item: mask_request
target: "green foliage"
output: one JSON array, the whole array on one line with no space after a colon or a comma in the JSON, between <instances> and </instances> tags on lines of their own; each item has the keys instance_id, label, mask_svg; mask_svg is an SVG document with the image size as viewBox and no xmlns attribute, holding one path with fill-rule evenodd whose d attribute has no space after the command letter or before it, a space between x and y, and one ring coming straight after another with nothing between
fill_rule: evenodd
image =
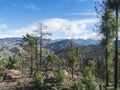
<instances>
[{"instance_id":1,"label":"green foliage","mask_svg":"<svg viewBox=\"0 0 120 90\"><path fill-rule=\"evenodd\" d=\"M75 52L69 52L69 65L74 68L77 63L77 61L76 63L77 59L74 53Z\"/></svg>"},{"instance_id":2,"label":"green foliage","mask_svg":"<svg viewBox=\"0 0 120 90\"><path fill-rule=\"evenodd\" d=\"M70 45L69 49L70 47L69 54L69 66L73 68L75 68L75 67L77 63L77 59L76 54L75 47L72 40L70 41Z\"/></svg>"},{"instance_id":3,"label":"green foliage","mask_svg":"<svg viewBox=\"0 0 120 90\"><path fill-rule=\"evenodd\" d=\"M6 63L2 61L0 61L0 70L4 70L5 69L5 65Z\"/></svg>"},{"instance_id":4,"label":"green foliage","mask_svg":"<svg viewBox=\"0 0 120 90\"><path fill-rule=\"evenodd\" d=\"M100 7L101 7L101 11L98 11L102 14L97 13L99 14L101 18L101 22L99 23L101 23L99 28L100 30L100 34L102 35L101 44L103 51L104 54L102 55L104 56L103 61L102 59L101 61L104 63L102 64L106 64L105 65L103 69L100 65L101 69L101 71L103 70L104 71L103 74L101 74L103 72L99 72L97 73L101 73L100 74L100 75L98 75L99 76L101 75L103 78L104 77L103 75L105 71L105 77L104 79L102 78L104 81L105 79L106 85L106 87L110 85L108 84L112 81L113 82L112 78L113 76L113 71L112 73L113 69L112 70L113 66L114 65L110 66L110 63L113 58L112 55L114 53L110 53L115 51L112 51L115 49L113 48L114 42L114 36L115 38L117 34L116 29L114 14L114 12L111 8L109 1L111 1L111 0L103 0ZM116 1L117 0L113 0L112 1ZM115 53L116 55L118 54L116 53ZM99 61L99 62L100 64L101 62ZM103 62L104 59L105 61ZM98 71L100 71L99 69Z\"/></svg>"},{"instance_id":5,"label":"green foliage","mask_svg":"<svg viewBox=\"0 0 120 90\"><path fill-rule=\"evenodd\" d=\"M15 63L14 65L13 63L14 69L19 69L20 68L20 64L19 63Z\"/></svg>"},{"instance_id":6,"label":"green foliage","mask_svg":"<svg viewBox=\"0 0 120 90\"><path fill-rule=\"evenodd\" d=\"M0 76L0 82L3 82L4 77L1 75Z\"/></svg>"},{"instance_id":7,"label":"green foliage","mask_svg":"<svg viewBox=\"0 0 120 90\"><path fill-rule=\"evenodd\" d=\"M63 84L66 80L66 76L64 71L63 70L59 70L57 75L56 78L57 83Z\"/></svg>"},{"instance_id":8,"label":"green foliage","mask_svg":"<svg viewBox=\"0 0 120 90\"><path fill-rule=\"evenodd\" d=\"M46 68L51 68L52 70L56 68L57 69L61 68L60 67L60 60L58 56L53 53L50 53L46 59L47 59L47 61L45 67Z\"/></svg>"},{"instance_id":9,"label":"green foliage","mask_svg":"<svg viewBox=\"0 0 120 90\"><path fill-rule=\"evenodd\" d=\"M72 79L73 77L75 68L77 68L78 60L78 56L79 52L78 54L79 51L75 49L77 49L73 43L72 39L70 42L69 52L68 56L69 56L68 64L71 69L72 73Z\"/></svg>"},{"instance_id":10,"label":"green foliage","mask_svg":"<svg viewBox=\"0 0 120 90\"><path fill-rule=\"evenodd\" d=\"M15 59L15 55L12 59L12 57L9 57L8 63L6 64L6 68L11 69L17 68L15 66L15 65L17 61Z\"/></svg>"},{"instance_id":11,"label":"green foliage","mask_svg":"<svg viewBox=\"0 0 120 90\"><path fill-rule=\"evenodd\" d=\"M109 87L108 85L107 90L114 90L114 84L113 83L109 83ZM118 88L118 90L119 90L119 89Z\"/></svg>"},{"instance_id":12,"label":"green foliage","mask_svg":"<svg viewBox=\"0 0 120 90\"><path fill-rule=\"evenodd\" d=\"M83 72L83 74L84 75L80 76L81 81L82 81L80 86L81 88L81 90L99 90L99 84L96 78L89 67L86 66Z\"/></svg>"},{"instance_id":13,"label":"green foliage","mask_svg":"<svg viewBox=\"0 0 120 90\"><path fill-rule=\"evenodd\" d=\"M33 62L35 49L36 42L36 38L28 34L27 33L24 37L23 35L23 40L27 42L22 45L21 43L21 45L28 53L30 53L30 73L32 76L33 72Z\"/></svg>"},{"instance_id":14,"label":"green foliage","mask_svg":"<svg viewBox=\"0 0 120 90\"><path fill-rule=\"evenodd\" d=\"M103 57L100 56L96 58L96 64L95 68L96 76L103 81L105 80L105 63Z\"/></svg>"},{"instance_id":15,"label":"green foliage","mask_svg":"<svg viewBox=\"0 0 120 90\"><path fill-rule=\"evenodd\" d=\"M0 51L0 60L6 60L10 57L8 56L13 56L14 54L14 53L10 51L10 47L11 49L10 45L8 48L5 48ZM9 45L9 44L8 43L8 45Z\"/></svg>"},{"instance_id":16,"label":"green foliage","mask_svg":"<svg viewBox=\"0 0 120 90\"><path fill-rule=\"evenodd\" d=\"M80 84L75 85L77 84L75 84L73 88L73 90L81 90L81 88ZM82 90L84 90L83 88Z\"/></svg>"},{"instance_id":17,"label":"green foliage","mask_svg":"<svg viewBox=\"0 0 120 90\"><path fill-rule=\"evenodd\" d=\"M36 85L38 86L42 86L44 83L44 78L40 72L36 71L35 72L33 76L33 79Z\"/></svg>"},{"instance_id":18,"label":"green foliage","mask_svg":"<svg viewBox=\"0 0 120 90\"><path fill-rule=\"evenodd\" d=\"M6 66L0 65L0 69L2 69L2 70L6 68L4 67Z\"/></svg>"}]
</instances>

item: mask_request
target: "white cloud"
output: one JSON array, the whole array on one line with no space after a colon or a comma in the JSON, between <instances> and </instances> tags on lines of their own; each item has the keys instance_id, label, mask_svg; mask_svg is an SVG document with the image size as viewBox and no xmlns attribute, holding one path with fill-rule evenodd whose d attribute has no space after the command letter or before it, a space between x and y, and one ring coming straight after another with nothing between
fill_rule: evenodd
<instances>
[{"instance_id":1,"label":"white cloud","mask_svg":"<svg viewBox=\"0 0 120 90\"><path fill-rule=\"evenodd\" d=\"M27 33L31 34L36 30L38 30L38 24L36 23L32 24L34 25L29 25L20 29L12 30L9 31L9 33L14 33L12 34L18 37L20 37L26 34Z\"/></svg>"},{"instance_id":2,"label":"white cloud","mask_svg":"<svg viewBox=\"0 0 120 90\"><path fill-rule=\"evenodd\" d=\"M9 27L5 24L0 24L0 30L5 29L7 29Z\"/></svg>"},{"instance_id":3,"label":"white cloud","mask_svg":"<svg viewBox=\"0 0 120 90\"><path fill-rule=\"evenodd\" d=\"M54 34L55 33L58 35L57 33L63 34L64 38L80 38L84 39L93 38L97 39L95 38L96 36L94 35L98 33L92 31L92 29L88 26L91 25L95 25L93 24L97 22L97 19L84 19L71 21L66 19L54 18L53 19L49 19L42 22L46 25L47 25L48 28L44 31L51 32Z\"/></svg>"},{"instance_id":4,"label":"white cloud","mask_svg":"<svg viewBox=\"0 0 120 90\"><path fill-rule=\"evenodd\" d=\"M16 35L4 34L0 34L0 38L7 38L14 37L18 37Z\"/></svg>"},{"instance_id":5,"label":"white cloud","mask_svg":"<svg viewBox=\"0 0 120 90\"><path fill-rule=\"evenodd\" d=\"M98 20L94 18L90 19L71 20L59 18L53 18L51 19L47 19L42 21L43 24L47 26L47 28L42 31L53 33L51 34L54 34L50 37L53 39L69 38L74 38L89 39L89 38L96 39L100 37L96 37L97 33L93 31L90 27L90 26L95 24L97 21ZM29 25L23 28L15 30L9 30L9 36L8 34L6 35L0 35L0 37L21 37L27 33L33 34L33 31L39 30L40 27L39 27L38 23L34 23L33 25Z\"/></svg>"}]
</instances>

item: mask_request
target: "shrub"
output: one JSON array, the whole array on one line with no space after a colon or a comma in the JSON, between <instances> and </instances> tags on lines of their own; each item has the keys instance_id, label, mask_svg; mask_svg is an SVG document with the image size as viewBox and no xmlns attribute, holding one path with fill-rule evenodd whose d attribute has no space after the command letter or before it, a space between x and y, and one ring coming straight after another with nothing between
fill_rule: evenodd
<instances>
[{"instance_id":1,"label":"shrub","mask_svg":"<svg viewBox=\"0 0 120 90\"><path fill-rule=\"evenodd\" d=\"M1 75L0 76L0 82L3 82L4 77Z\"/></svg>"},{"instance_id":2,"label":"shrub","mask_svg":"<svg viewBox=\"0 0 120 90\"><path fill-rule=\"evenodd\" d=\"M0 70L4 70L6 68L2 65L0 65Z\"/></svg>"},{"instance_id":3,"label":"shrub","mask_svg":"<svg viewBox=\"0 0 120 90\"><path fill-rule=\"evenodd\" d=\"M84 75L80 76L80 80L82 81L81 86L81 90L100 90L98 89L99 87L99 83L97 79L94 75L89 67L85 67L84 72L83 70L83 74Z\"/></svg>"},{"instance_id":4,"label":"shrub","mask_svg":"<svg viewBox=\"0 0 120 90\"><path fill-rule=\"evenodd\" d=\"M14 65L13 63L13 68L18 69L20 68L20 64L19 63L15 63Z\"/></svg>"},{"instance_id":5,"label":"shrub","mask_svg":"<svg viewBox=\"0 0 120 90\"><path fill-rule=\"evenodd\" d=\"M59 70L57 75L56 78L57 83L63 84L66 80L66 76L64 71L63 70Z\"/></svg>"},{"instance_id":6,"label":"shrub","mask_svg":"<svg viewBox=\"0 0 120 90\"><path fill-rule=\"evenodd\" d=\"M114 83L109 83L109 87L108 85L107 90L114 90ZM119 88L118 90L120 90Z\"/></svg>"},{"instance_id":7,"label":"shrub","mask_svg":"<svg viewBox=\"0 0 120 90\"><path fill-rule=\"evenodd\" d=\"M7 64L3 61L0 61L0 70L4 70L5 68L5 64Z\"/></svg>"},{"instance_id":8,"label":"shrub","mask_svg":"<svg viewBox=\"0 0 120 90\"><path fill-rule=\"evenodd\" d=\"M75 84L73 87L73 90L80 90L80 84L75 85L77 84ZM84 90L83 88L82 90Z\"/></svg>"},{"instance_id":9,"label":"shrub","mask_svg":"<svg viewBox=\"0 0 120 90\"><path fill-rule=\"evenodd\" d=\"M36 85L38 86L42 86L44 83L44 78L41 74L40 72L36 71L33 76L33 79Z\"/></svg>"},{"instance_id":10,"label":"shrub","mask_svg":"<svg viewBox=\"0 0 120 90\"><path fill-rule=\"evenodd\" d=\"M14 69L15 68L15 64L18 62L15 60L15 57L13 58L10 56L7 63L5 67L9 69Z\"/></svg>"}]
</instances>

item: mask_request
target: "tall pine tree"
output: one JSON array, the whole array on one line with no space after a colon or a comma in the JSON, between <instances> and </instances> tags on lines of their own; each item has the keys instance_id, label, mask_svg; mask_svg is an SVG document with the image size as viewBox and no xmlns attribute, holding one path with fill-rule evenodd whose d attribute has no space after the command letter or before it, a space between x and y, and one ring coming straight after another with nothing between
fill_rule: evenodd
<instances>
[{"instance_id":1,"label":"tall pine tree","mask_svg":"<svg viewBox=\"0 0 120 90\"><path fill-rule=\"evenodd\" d=\"M114 68L114 75L115 73L114 78L114 89L117 90L118 88L118 37L119 23L118 25L119 21L119 13L118 15L120 8L120 0L107 0L109 4L109 8L113 9L115 12L115 18L116 24L115 22L116 25L115 32L116 30L115 35L115 52L114 63L115 61Z\"/></svg>"},{"instance_id":2,"label":"tall pine tree","mask_svg":"<svg viewBox=\"0 0 120 90\"><path fill-rule=\"evenodd\" d=\"M105 53L104 55L106 56L104 56L105 60L105 65L106 77L105 75L106 79L105 82L106 80L106 87L110 86L109 85L109 60L111 59L110 54L113 48L112 49L113 45L113 32L114 34L113 28L116 26L114 25L115 21L113 16L113 12L112 9L109 8L109 6L108 1L102 1L102 12L100 12L101 14L100 13L101 19L100 32L103 37L102 38L101 44L103 49Z\"/></svg>"}]
</instances>

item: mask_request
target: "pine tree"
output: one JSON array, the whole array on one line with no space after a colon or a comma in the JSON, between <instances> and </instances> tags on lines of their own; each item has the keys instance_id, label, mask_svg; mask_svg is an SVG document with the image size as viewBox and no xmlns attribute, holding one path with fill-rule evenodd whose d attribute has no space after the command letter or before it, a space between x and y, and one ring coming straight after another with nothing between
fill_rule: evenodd
<instances>
[{"instance_id":1,"label":"pine tree","mask_svg":"<svg viewBox=\"0 0 120 90\"><path fill-rule=\"evenodd\" d=\"M81 58L80 51L80 47L78 46L76 46L76 52L77 64L79 70L81 70Z\"/></svg>"},{"instance_id":2,"label":"pine tree","mask_svg":"<svg viewBox=\"0 0 120 90\"><path fill-rule=\"evenodd\" d=\"M69 67L71 68L72 76L73 79L74 75L74 71L76 67L77 63L77 60L75 47L72 40L71 39L70 44L69 51L70 49L69 53L68 57L69 55Z\"/></svg>"},{"instance_id":3,"label":"pine tree","mask_svg":"<svg viewBox=\"0 0 120 90\"><path fill-rule=\"evenodd\" d=\"M34 74L33 73L33 57L35 46L35 38L28 34L27 33L24 37L23 35L23 40L27 41L26 42L26 47L25 47L30 53L31 60L30 63L31 63L30 66L30 75Z\"/></svg>"},{"instance_id":4,"label":"pine tree","mask_svg":"<svg viewBox=\"0 0 120 90\"><path fill-rule=\"evenodd\" d=\"M59 70L60 68L60 60L58 56L53 53L50 53L46 59L47 59L47 61L45 65L45 67L46 69L51 68L53 72L54 70L55 69Z\"/></svg>"},{"instance_id":5,"label":"pine tree","mask_svg":"<svg viewBox=\"0 0 120 90\"><path fill-rule=\"evenodd\" d=\"M100 32L103 37L102 38L101 44L103 49L105 53L104 56L105 54L104 58L105 56L105 64L106 78L106 87L110 86L109 85L109 63L107 62L109 62L111 58L110 55L113 45L113 31L114 33L113 28L115 27L114 22L115 22L113 16L113 11L110 9L107 1L104 1L102 2L103 6L102 4L103 8L102 6L102 11L100 15L101 15L101 19Z\"/></svg>"},{"instance_id":6,"label":"pine tree","mask_svg":"<svg viewBox=\"0 0 120 90\"><path fill-rule=\"evenodd\" d=\"M109 8L113 9L115 12L115 19L116 23L114 24L116 24L115 33L115 52L114 63L115 61L114 68L114 75L115 73L114 78L114 89L117 90L118 88L118 35L119 23L118 25L119 21L119 13L118 15L120 8L120 0L107 0L109 4Z\"/></svg>"}]
</instances>

